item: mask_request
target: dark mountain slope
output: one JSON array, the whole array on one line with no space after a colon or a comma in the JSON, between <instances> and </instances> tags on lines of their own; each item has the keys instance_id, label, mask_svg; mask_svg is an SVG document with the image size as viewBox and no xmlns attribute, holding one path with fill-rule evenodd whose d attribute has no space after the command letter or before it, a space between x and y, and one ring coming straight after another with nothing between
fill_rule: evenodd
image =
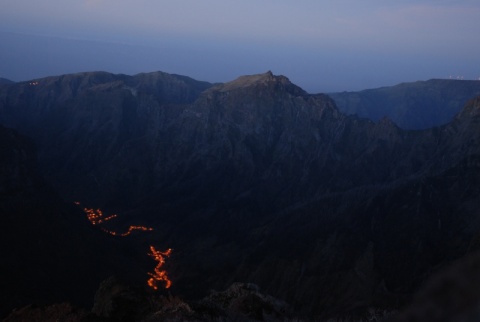
<instances>
[{"instance_id":1,"label":"dark mountain slope","mask_svg":"<svg viewBox=\"0 0 480 322\"><path fill-rule=\"evenodd\" d=\"M168 267L175 291L191 297L204 295L208 288L222 289L236 281L253 281L274 296L285 299L303 312L325 317L365 310L370 306L391 307L401 304L432 270L467 252L469 243L480 227L477 221L476 159L479 155L478 100L472 100L449 125L421 131L404 131L386 118L376 122L342 114L326 95L309 95L286 78L269 73L245 76L231 82L212 86L183 77L161 73L132 76L91 73L38 80L39 85L16 84L0 90L0 120L31 136L39 148L40 169L66 200L77 200L120 212L126 222L142 221L156 227L155 243L175 248Z\"/></svg>"},{"instance_id":2,"label":"dark mountain slope","mask_svg":"<svg viewBox=\"0 0 480 322\"><path fill-rule=\"evenodd\" d=\"M0 76L0 85L5 84L13 84L14 82L8 79L2 78Z\"/></svg>"},{"instance_id":3,"label":"dark mountain slope","mask_svg":"<svg viewBox=\"0 0 480 322\"><path fill-rule=\"evenodd\" d=\"M313 305L305 311L314 311L318 314L339 314L354 303L351 308L391 305L405 301L410 293L419 286L432 271L467 253L478 249L478 234L480 227L479 197L480 157L478 140L480 136L478 129L480 102L478 98L468 103L452 124L445 126L439 131L448 142L441 142L435 157L443 161L420 175L379 187L364 187L347 192L323 197L310 204L290 210L276 218L274 222L257 229L254 236L260 233L261 237L256 241L257 247L248 257L238 272L242 278L261 283L272 294L285 294L287 300L300 306ZM439 167L445 165L447 159L450 165L438 172ZM466 137L468 144L459 145ZM282 270L272 270L272 267L282 267ZM424 135L436 135L434 131Z\"/></svg>"},{"instance_id":4,"label":"dark mountain slope","mask_svg":"<svg viewBox=\"0 0 480 322\"><path fill-rule=\"evenodd\" d=\"M416 164L407 164L391 172L390 163L403 148L400 143L408 139L390 122L375 123L346 117L338 111L328 97L320 95L308 95L285 78L274 76L270 73L248 77L214 88L202 94L194 104L186 105L191 99L189 94L177 101L169 99L173 90L165 94L157 88L175 87L178 80L174 75L168 82L159 77L158 84L143 92L141 84L147 84L152 75L134 76L141 79L134 89L118 76L101 73L83 75L71 75L39 81L39 85L33 86L26 84L16 86L5 93L0 115L4 124L10 125L33 137L40 147L39 160L48 177L66 196L117 205L121 202L137 203L151 191L168 189L170 193L184 184L193 189L192 181L204 185L206 178L228 199L257 187L267 193L262 199L267 204L268 194L280 194L279 187L286 194L303 191L297 198L308 198L316 193L381 182L415 171ZM227 175L234 175L239 182L226 189L220 184ZM369 164L376 159L385 164L385 169L373 171ZM224 195L228 189L233 190L231 196ZM387 148L385 141L393 142ZM58 90L61 95L51 95Z\"/></svg>"},{"instance_id":5,"label":"dark mountain slope","mask_svg":"<svg viewBox=\"0 0 480 322\"><path fill-rule=\"evenodd\" d=\"M371 307L390 307L405 303L409 298L409 294L422 284L428 275L440 267L478 247L473 245L480 228L478 208L478 192L479 168L478 157L472 157L447 171L435 176L414 180L391 189L374 191L359 191L319 200L309 205L293 210L256 230L257 245L237 272L241 279L259 283L271 294L282 294L286 300L307 312L313 312L326 317Z\"/></svg>"},{"instance_id":6,"label":"dark mountain slope","mask_svg":"<svg viewBox=\"0 0 480 322\"><path fill-rule=\"evenodd\" d=\"M159 73L141 74L136 76L116 75L100 72L59 76L38 80L38 84L23 83L6 89L0 94L0 119L3 124L14 127L33 138L39 146L39 161L54 186L59 188L71 199L81 198L86 202L101 199L103 194L109 194L115 185L125 185L121 182L114 182L116 175L109 177L105 183L101 181L113 161L117 159L128 164L125 175L129 172L141 171L145 174L138 180L148 179L150 175L148 165L152 157L152 151L141 152L157 133L181 113L185 105L195 99L199 92L208 87L208 83L195 81L186 77ZM143 182L142 187L132 186L130 191L136 191L140 194L150 187ZM127 149L130 159L122 161ZM82 193L73 192L72 189L83 189Z\"/></svg>"},{"instance_id":7,"label":"dark mountain slope","mask_svg":"<svg viewBox=\"0 0 480 322\"><path fill-rule=\"evenodd\" d=\"M102 280L114 273L125 278L139 278L144 282L145 267L141 267L142 259L125 253L130 248L124 243L107 237L102 233L92 227L81 210L76 205L64 203L41 178L37 171L34 148L31 142L14 131L0 126L0 223L2 230L0 237L1 250L0 255L0 300L1 304L0 317L15 309L33 303L41 304L66 301L87 306L91 305L95 291Z\"/></svg>"},{"instance_id":8,"label":"dark mountain slope","mask_svg":"<svg viewBox=\"0 0 480 322\"><path fill-rule=\"evenodd\" d=\"M341 111L347 114L354 114L377 121L386 116L391 119L401 127L407 129L424 129L448 123L462 108L467 101L480 94L480 81L433 79L426 81L420 81L412 83L403 83L395 86L372 89L356 92L345 92L329 94L335 101Z\"/></svg>"}]
</instances>

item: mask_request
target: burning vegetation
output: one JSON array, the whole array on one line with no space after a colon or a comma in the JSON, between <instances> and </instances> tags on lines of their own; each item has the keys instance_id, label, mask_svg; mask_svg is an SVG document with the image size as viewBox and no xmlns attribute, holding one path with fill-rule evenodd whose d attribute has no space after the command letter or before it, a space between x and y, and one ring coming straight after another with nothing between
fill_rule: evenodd
<instances>
[{"instance_id":1,"label":"burning vegetation","mask_svg":"<svg viewBox=\"0 0 480 322\"><path fill-rule=\"evenodd\" d=\"M84 208L83 209L87 216L87 218L92 224L93 225L97 225L105 222L115 218L118 216L115 214L105 217L103 213L100 209L96 209Z\"/></svg>"},{"instance_id":2,"label":"burning vegetation","mask_svg":"<svg viewBox=\"0 0 480 322\"><path fill-rule=\"evenodd\" d=\"M165 282L165 288L169 288L172 284L170 279L168 278L166 270L163 270L162 267L165 262L165 257L169 257L172 253L172 249L168 249L167 251L163 252L156 250L154 246L150 246L150 253L147 254L154 259L158 263L154 270L154 273L147 273L151 276L147 283L152 289L157 290L158 286L157 287L158 282Z\"/></svg>"},{"instance_id":3,"label":"burning vegetation","mask_svg":"<svg viewBox=\"0 0 480 322\"><path fill-rule=\"evenodd\" d=\"M153 231L153 228L149 227L139 226L135 226L131 225L126 232L122 233L119 233L117 232L104 229L101 229L104 231L110 234L110 235L117 236L125 237L131 234L133 230L134 232L135 230L140 231Z\"/></svg>"},{"instance_id":4,"label":"burning vegetation","mask_svg":"<svg viewBox=\"0 0 480 322\"><path fill-rule=\"evenodd\" d=\"M91 224L95 226L101 224L118 217L118 215L114 214L109 216L105 216L101 209L86 208L86 206L83 210L87 216L87 218ZM125 237L130 235L134 231L153 231L153 228L143 226L131 225L126 232L122 233L106 229L101 226L101 230L111 235L116 236ZM74 203L77 205L80 205L79 201Z\"/></svg>"},{"instance_id":5,"label":"burning vegetation","mask_svg":"<svg viewBox=\"0 0 480 322\"><path fill-rule=\"evenodd\" d=\"M147 254L154 259L157 263L153 273L147 273L150 277L147 282L148 286L154 290L158 290L158 282L165 282L165 288L169 288L173 282L168 278L166 270L161 269L165 262L165 257L169 257L172 252L172 249L168 249L164 252L158 251L154 246L150 246L150 253ZM118 217L116 214L105 216L101 209L85 208L83 210L92 225L96 226ZM127 231L123 233L121 233L100 227L101 230L113 236L125 237L129 235L134 231L153 231L154 228L142 226L130 225ZM78 206L80 206L80 202L73 202Z\"/></svg>"}]
</instances>

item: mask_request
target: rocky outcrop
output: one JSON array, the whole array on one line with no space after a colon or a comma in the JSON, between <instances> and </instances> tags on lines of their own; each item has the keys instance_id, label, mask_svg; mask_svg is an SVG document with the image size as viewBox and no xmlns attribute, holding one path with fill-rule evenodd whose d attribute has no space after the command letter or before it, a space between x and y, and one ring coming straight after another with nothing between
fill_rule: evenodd
<instances>
[{"instance_id":1,"label":"rocky outcrop","mask_svg":"<svg viewBox=\"0 0 480 322\"><path fill-rule=\"evenodd\" d=\"M207 307L210 313L215 312L226 320L238 320L265 321L281 321L287 318L293 318L290 307L284 302L271 296L261 293L259 288L256 284L240 283L234 283L226 290L222 292L213 292L208 296L200 301L197 306L200 311L206 311Z\"/></svg>"},{"instance_id":2,"label":"rocky outcrop","mask_svg":"<svg viewBox=\"0 0 480 322\"><path fill-rule=\"evenodd\" d=\"M149 295L137 289L126 286L113 277L103 281L95 297L95 303L92 311L96 316L115 321L238 321L282 321L293 316L287 304L271 296L261 293L259 287L253 284L241 283L234 283L227 290L220 292L215 291L201 300L188 303L178 297L170 295L162 296Z\"/></svg>"},{"instance_id":3,"label":"rocky outcrop","mask_svg":"<svg viewBox=\"0 0 480 322\"><path fill-rule=\"evenodd\" d=\"M146 292L140 288L134 288L125 284L114 277L111 277L102 282L96 293L94 305L92 310L80 309L68 303L39 306L30 305L13 311L3 321L7 322L14 321L66 321L70 322L91 321L120 322L139 321L143 322L166 321L282 321L290 320L303 321L293 315L286 303L260 292L259 287L253 284L239 283L232 284L227 290L220 292L214 291L208 296L198 301L188 303L180 298L172 295L160 296Z\"/></svg>"},{"instance_id":4,"label":"rocky outcrop","mask_svg":"<svg viewBox=\"0 0 480 322\"><path fill-rule=\"evenodd\" d=\"M91 312L100 317L115 321L140 321L150 309L150 304L145 293L141 292L141 289L136 289L121 282L114 277L110 277L102 282L95 295L94 305Z\"/></svg>"},{"instance_id":5,"label":"rocky outcrop","mask_svg":"<svg viewBox=\"0 0 480 322\"><path fill-rule=\"evenodd\" d=\"M2 320L5 322L27 322L31 321L54 322L58 321L73 322L89 322L102 321L102 320L84 310L75 307L68 303L62 303L60 304L56 304L45 306L39 306L29 305L20 309L17 309L10 313L9 316Z\"/></svg>"}]
</instances>

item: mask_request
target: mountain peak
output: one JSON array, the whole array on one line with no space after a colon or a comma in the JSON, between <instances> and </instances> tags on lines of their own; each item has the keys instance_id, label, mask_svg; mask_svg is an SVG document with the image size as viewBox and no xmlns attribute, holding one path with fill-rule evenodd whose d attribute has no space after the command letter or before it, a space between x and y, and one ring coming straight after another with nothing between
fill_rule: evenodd
<instances>
[{"instance_id":1,"label":"mountain peak","mask_svg":"<svg viewBox=\"0 0 480 322\"><path fill-rule=\"evenodd\" d=\"M241 76L234 80L214 87L216 91L224 92L249 88L256 87L263 87L280 88L286 90L291 93L298 96L307 94L304 90L294 84L286 77L282 75L274 75L271 71L267 71L267 72L259 74L247 75Z\"/></svg>"},{"instance_id":2,"label":"mountain peak","mask_svg":"<svg viewBox=\"0 0 480 322\"><path fill-rule=\"evenodd\" d=\"M277 81L289 83L291 82L286 77L282 76L275 76L271 71L267 71L266 73L241 76L234 80L221 85L221 91L227 91L236 89L249 87L253 85L261 84L265 84Z\"/></svg>"}]
</instances>

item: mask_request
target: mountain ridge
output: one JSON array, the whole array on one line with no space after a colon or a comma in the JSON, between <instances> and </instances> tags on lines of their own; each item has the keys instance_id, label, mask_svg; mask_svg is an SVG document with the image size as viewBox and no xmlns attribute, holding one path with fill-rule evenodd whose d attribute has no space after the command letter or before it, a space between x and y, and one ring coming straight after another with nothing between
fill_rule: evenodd
<instances>
[{"instance_id":1,"label":"mountain ridge","mask_svg":"<svg viewBox=\"0 0 480 322\"><path fill-rule=\"evenodd\" d=\"M443 265L465 253L480 226L475 220L475 190L477 158L480 154L478 99L470 101L451 123L425 130L405 131L387 117L377 122L343 114L329 96L321 94L308 94L284 77L267 73L242 77L229 83L215 85L165 73L141 74L134 76L100 74L67 76L0 87L0 122L32 137L38 149L40 169L49 182L66 200L77 200L123 214L126 221L141 220L157 228L156 243L181 250L172 264L173 287L187 296L198 297L208 288L223 289L236 280L252 281L274 296L285 300L306 314L325 318L374 306L390 308L403 302L434 268ZM448 193L458 197L457 203Z\"/></svg>"},{"instance_id":2,"label":"mountain ridge","mask_svg":"<svg viewBox=\"0 0 480 322\"><path fill-rule=\"evenodd\" d=\"M356 92L346 92L328 93L336 102L340 110L348 114L356 114L376 121L385 116L389 117L401 127L407 129L424 129L445 124L451 121L455 116L469 100L480 94L480 82L475 80L432 79L425 81L409 82L396 85L364 90Z\"/></svg>"},{"instance_id":3,"label":"mountain ridge","mask_svg":"<svg viewBox=\"0 0 480 322\"><path fill-rule=\"evenodd\" d=\"M0 77L0 85L3 84L11 84L15 83L14 81L4 78Z\"/></svg>"}]
</instances>

